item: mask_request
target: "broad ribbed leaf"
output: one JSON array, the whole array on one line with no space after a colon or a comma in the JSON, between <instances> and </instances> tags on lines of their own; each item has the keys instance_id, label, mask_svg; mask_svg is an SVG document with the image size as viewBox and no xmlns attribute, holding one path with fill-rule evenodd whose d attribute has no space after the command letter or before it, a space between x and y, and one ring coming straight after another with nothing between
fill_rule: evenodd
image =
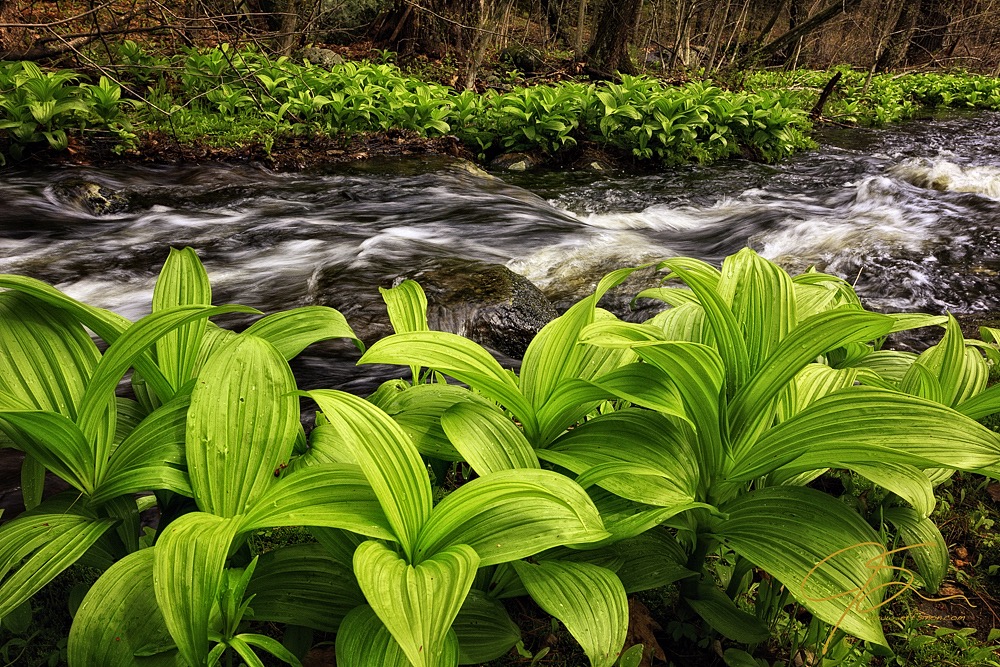
<instances>
[{"instance_id":1,"label":"broad ribbed leaf","mask_svg":"<svg viewBox=\"0 0 1000 667\"><path fill-rule=\"evenodd\" d=\"M622 559L622 564L617 573L626 591L632 593L658 588L697 574L685 567L687 556L673 535L662 527L649 530L638 536L618 542L608 548Z\"/></svg>"},{"instance_id":2,"label":"broad ribbed leaf","mask_svg":"<svg viewBox=\"0 0 1000 667\"><path fill-rule=\"evenodd\" d=\"M608 537L596 508L582 488L566 476L547 470L520 469L499 471L467 483L449 495L436 507L420 533L415 551L417 563L453 545L469 545L478 552L483 567L530 556L556 546L593 542Z\"/></svg>"},{"instance_id":3,"label":"broad ribbed leaf","mask_svg":"<svg viewBox=\"0 0 1000 667\"><path fill-rule=\"evenodd\" d=\"M1000 462L1000 438L976 422L941 404L887 390L865 387L854 387L824 397L798 415L769 430L750 448L745 448L733 461L727 476L731 481L747 481L783 467L788 471L815 470L840 463L869 462L876 459L925 467L948 467L971 470L989 467Z\"/></svg>"},{"instance_id":4,"label":"broad ribbed leaf","mask_svg":"<svg viewBox=\"0 0 1000 667\"><path fill-rule=\"evenodd\" d=\"M575 304L567 312L547 324L534 338L526 350L522 364L520 381L523 393L535 410L539 410L553 395L560 383L580 376L587 363L587 349L578 344L583 328L594 321L596 305L606 292L621 283L637 269L627 268L611 272L600 281L594 293Z\"/></svg>"},{"instance_id":5,"label":"broad ribbed leaf","mask_svg":"<svg viewBox=\"0 0 1000 667\"><path fill-rule=\"evenodd\" d=\"M838 390L854 386L858 379L860 371L856 369L837 369L818 363L813 363L805 366L794 378L794 390L791 394L791 406L783 412L785 419L799 413L821 398Z\"/></svg>"},{"instance_id":6,"label":"broad ribbed leaf","mask_svg":"<svg viewBox=\"0 0 1000 667\"><path fill-rule=\"evenodd\" d=\"M25 437L19 437L19 446L47 469L51 471L82 493L89 495L94 489L96 482L96 465L93 449L75 423L68 418L55 412L1 410L0 416L19 431Z\"/></svg>"},{"instance_id":7,"label":"broad ribbed leaf","mask_svg":"<svg viewBox=\"0 0 1000 667\"><path fill-rule=\"evenodd\" d=\"M520 640L521 634L519 628L512 622L503 605L499 601L491 599L479 590L471 589L452 626L459 643L459 665L479 665L504 656Z\"/></svg>"},{"instance_id":8,"label":"broad ribbed leaf","mask_svg":"<svg viewBox=\"0 0 1000 667\"><path fill-rule=\"evenodd\" d=\"M537 440L533 443L535 447L545 447L570 427L581 421L598 407L601 403L616 398L611 392L589 381L580 379L570 379L559 385L553 395L538 412L537 416L541 431Z\"/></svg>"},{"instance_id":9,"label":"broad ribbed leaf","mask_svg":"<svg viewBox=\"0 0 1000 667\"><path fill-rule=\"evenodd\" d=\"M954 399L950 405L954 407L961 404L985 390L988 384L990 368L979 351L974 347L966 347L964 361L963 374L959 382L957 391Z\"/></svg>"},{"instance_id":10,"label":"broad ribbed leaf","mask_svg":"<svg viewBox=\"0 0 1000 667\"><path fill-rule=\"evenodd\" d=\"M689 271L684 262L673 259L661 262L661 267L667 267L690 287L696 293L715 337L715 346L724 362L727 394L731 396L741 389L749 378L752 370L742 327L733 312L730 305L718 291L719 280L714 284L702 274Z\"/></svg>"},{"instance_id":11,"label":"broad ribbed leaf","mask_svg":"<svg viewBox=\"0 0 1000 667\"><path fill-rule=\"evenodd\" d=\"M370 541L359 546L354 556L354 570L361 588L373 609L415 667L433 667L448 663L447 636L472 584L479 561L476 551L466 545L455 545L438 551L432 556L413 566L380 542Z\"/></svg>"},{"instance_id":12,"label":"broad ribbed leaf","mask_svg":"<svg viewBox=\"0 0 1000 667\"><path fill-rule=\"evenodd\" d=\"M336 664L340 667L413 667L402 649L370 606L364 605L355 609L344 618L336 637ZM458 643L454 633L449 633L446 639L445 653L441 659L441 664L450 666L458 663Z\"/></svg>"},{"instance_id":13,"label":"broad ribbed leaf","mask_svg":"<svg viewBox=\"0 0 1000 667\"><path fill-rule=\"evenodd\" d=\"M365 476L379 501L396 538L408 557L412 557L417 536L431 514L432 504L431 488L426 467L405 432L385 413L367 401L343 392L331 390L318 390L304 394L314 400L334 427L338 429L342 439L348 442Z\"/></svg>"},{"instance_id":14,"label":"broad ribbed leaf","mask_svg":"<svg viewBox=\"0 0 1000 667\"><path fill-rule=\"evenodd\" d=\"M891 319L883 315L851 310L835 310L821 313L801 322L774 350L757 373L734 398L729 409L729 422L733 438L734 452L739 455L741 448L750 446L760 432L770 424L774 403L779 394L800 370L825 352L851 342L867 341L887 333L891 326Z\"/></svg>"},{"instance_id":15,"label":"broad ribbed leaf","mask_svg":"<svg viewBox=\"0 0 1000 667\"><path fill-rule=\"evenodd\" d=\"M947 574L949 563L948 549L939 529L928 517L921 516L910 508L896 507L884 509L883 518L895 526L903 543L908 547L907 552L913 560L922 579L926 590L933 593L937 591Z\"/></svg>"},{"instance_id":16,"label":"broad ribbed leaf","mask_svg":"<svg viewBox=\"0 0 1000 667\"><path fill-rule=\"evenodd\" d=\"M634 501L665 507L693 502L698 494L701 472L697 466L697 456L690 442L691 429L680 427L668 418L654 412L635 409L625 409L595 418L568 432L548 448L537 452L539 457L567 468L588 478L587 484L596 484L611 492ZM607 471L593 469L610 466Z\"/></svg>"},{"instance_id":17,"label":"broad ribbed leaf","mask_svg":"<svg viewBox=\"0 0 1000 667\"><path fill-rule=\"evenodd\" d=\"M497 409L474 403L457 403L441 415L441 425L452 443L464 458L481 477L502 470L521 469L536 469L540 467L537 457L530 444L514 423Z\"/></svg>"},{"instance_id":18,"label":"broad ribbed leaf","mask_svg":"<svg viewBox=\"0 0 1000 667\"><path fill-rule=\"evenodd\" d=\"M671 306L676 307L689 303L698 303L696 294L689 289L670 287L664 288L649 288L638 293L633 301L642 298L652 299L661 301Z\"/></svg>"},{"instance_id":19,"label":"broad ribbed leaf","mask_svg":"<svg viewBox=\"0 0 1000 667\"><path fill-rule=\"evenodd\" d=\"M33 595L81 557L115 522L111 520L98 520L73 514L53 514L39 513L23 515L0 526L0 618L4 617Z\"/></svg>"},{"instance_id":20,"label":"broad ribbed leaf","mask_svg":"<svg viewBox=\"0 0 1000 667\"><path fill-rule=\"evenodd\" d=\"M454 461L462 460L462 456L447 437L441 425L441 415L454 405L461 403L473 403L486 409L496 409L495 404L460 386L435 383L416 385L391 394L377 404L399 424L410 437L413 443L422 454L445 460Z\"/></svg>"},{"instance_id":21,"label":"broad ribbed leaf","mask_svg":"<svg viewBox=\"0 0 1000 667\"><path fill-rule=\"evenodd\" d=\"M955 405L962 392L962 383L965 360L965 341L960 326L953 316L949 315L945 334L939 343L922 353L917 361L932 373L938 382L942 393L941 402L950 406Z\"/></svg>"},{"instance_id":22,"label":"broad ribbed leaf","mask_svg":"<svg viewBox=\"0 0 1000 667\"><path fill-rule=\"evenodd\" d=\"M29 295L43 302L67 312L111 345L132 323L127 319L111 311L87 305L72 298L48 284L36 279L18 275L0 274L0 288L5 288Z\"/></svg>"},{"instance_id":23,"label":"broad ribbed leaf","mask_svg":"<svg viewBox=\"0 0 1000 667\"><path fill-rule=\"evenodd\" d=\"M583 649L593 667L610 667L616 662L624 644L628 627L628 603L625 590L617 576L605 568L584 563L543 561L536 565L517 560L513 565L531 597L548 613L561 621Z\"/></svg>"},{"instance_id":24,"label":"broad ribbed leaf","mask_svg":"<svg viewBox=\"0 0 1000 667\"><path fill-rule=\"evenodd\" d=\"M959 412L973 419L981 419L994 413L1000 411L1000 384L996 384L957 405L955 409Z\"/></svg>"},{"instance_id":25,"label":"broad ribbed leaf","mask_svg":"<svg viewBox=\"0 0 1000 667\"><path fill-rule=\"evenodd\" d=\"M151 490L167 490L190 496L192 492L189 479L183 468L185 461L186 420L189 403L188 397L182 396L157 409L142 421L114 451L105 472L105 476L92 496L93 501L99 503L121 495Z\"/></svg>"},{"instance_id":26,"label":"broad ribbed leaf","mask_svg":"<svg viewBox=\"0 0 1000 667\"><path fill-rule=\"evenodd\" d=\"M241 530L262 529L281 526L318 526L344 529L377 538L393 539L393 535L376 496L360 468L355 465L330 463L308 466L294 471L282 477L248 509L243 519Z\"/></svg>"},{"instance_id":27,"label":"broad ribbed leaf","mask_svg":"<svg viewBox=\"0 0 1000 667\"><path fill-rule=\"evenodd\" d=\"M658 367L673 379L684 401L686 411L695 426L697 437L696 461L704 476L710 476L719 469L723 456L728 450L728 443L722 434L720 412L724 397L724 369L722 360L716 350L707 346L689 342L666 342L638 346L633 349L644 361Z\"/></svg>"},{"instance_id":28,"label":"broad ribbed leaf","mask_svg":"<svg viewBox=\"0 0 1000 667\"><path fill-rule=\"evenodd\" d=\"M21 492L25 510L31 510L38 506L42 501L44 489L46 470L45 466L30 454L26 454L21 465Z\"/></svg>"},{"instance_id":29,"label":"broad ribbed leaf","mask_svg":"<svg viewBox=\"0 0 1000 667\"><path fill-rule=\"evenodd\" d=\"M417 364L440 371L478 390L484 395L504 405L521 420L529 434L534 434L537 430L533 408L521 393L514 378L483 348L470 340L451 333L435 331L415 331L407 333L391 335L375 343L359 360L358 364L375 363L406 365Z\"/></svg>"},{"instance_id":30,"label":"broad ribbed leaf","mask_svg":"<svg viewBox=\"0 0 1000 667\"><path fill-rule=\"evenodd\" d=\"M412 280L405 280L397 286L390 289L378 288L386 305L391 324L395 333L404 333L418 331L429 331L427 316L427 300L423 290L418 283Z\"/></svg>"},{"instance_id":31,"label":"broad ribbed leaf","mask_svg":"<svg viewBox=\"0 0 1000 667\"><path fill-rule=\"evenodd\" d=\"M862 359L852 363L850 367L868 369L874 372L884 379L897 384L901 382L909 368L913 364L917 357L915 353L887 350L880 350L871 353Z\"/></svg>"},{"instance_id":32,"label":"broad ribbed leaf","mask_svg":"<svg viewBox=\"0 0 1000 667\"><path fill-rule=\"evenodd\" d=\"M722 507L728 518L719 524L716 532L736 552L780 581L800 603L822 620L864 640L886 645L877 610L884 596L884 588L893 577L884 557L885 551L877 535L863 519L841 502L821 492L806 488L785 486L766 488L746 494Z\"/></svg>"},{"instance_id":33,"label":"broad ribbed leaf","mask_svg":"<svg viewBox=\"0 0 1000 667\"><path fill-rule=\"evenodd\" d=\"M16 398L26 406L59 413L71 419L76 419L78 405L86 386L100 358L98 349L82 327L68 314L39 301L35 298L18 292L0 292L0 390Z\"/></svg>"},{"instance_id":34,"label":"broad ribbed leaf","mask_svg":"<svg viewBox=\"0 0 1000 667\"><path fill-rule=\"evenodd\" d=\"M200 512L193 512L182 516L172 522L163 530L155 547L153 580L156 599L167 627L181 655L189 665L203 665L209 653L209 627L212 610L217 603L224 580L224 567L230 546L240 527L238 519L224 518Z\"/></svg>"},{"instance_id":35,"label":"broad ribbed leaf","mask_svg":"<svg viewBox=\"0 0 1000 667\"><path fill-rule=\"evenodd\" d=\"M718 291L724 301L730 304L733 313L743 330L751 373L756 372L795 326L798 320L792 281L785 271L748 248L744 248L737 253L726 258L722 265Z\"/></svg>"},{"instance_id":36,"label":"broad ribbed leaf","mask_svg":"<svg viewBox=\"0 0 1000 667\"><path fill-rule=\"evenodd\" d=\"M171 248L154 288L152 303L152 312L159 312L175 306L202 305L210 307L212 299L211 288L207 274L195 251L188 247L181 250ZM175 392L194 375L194 366L207 320L200 319L166 333L155 342L157 364ZM160 395L160 400L167 400L173 396Z\"/></svg>"},{"instance_id":37,"label":"broad ribbed leaf","mask_svg":"<svg viewBox=\"0 0 1000 667\"><path fill-rule=\"evenodd\" d=\"M632 363L599 377L591 382L619 398L629 401L635 405L688 420L680 391L676 384L666 372L652 364L644 363Z\"/></svg>"},{"instance_id":38,"label":"broad ribbed leaf","mask_svg":"<svg viewBox=\"0 0 1000 667\"><path fill-rule=\"evenodd\" d=\"M68 644L68 662L75 667L181 667L183 663L168 632L154 594L153 573L154 549L145 549L129 555L108 569L88 592L77 612L70 630ZM137 652L153 654L145 657L135 656Z\"/></svg>"},{"instance_id":39,"label":"broad ribbed leaf","mask_svg":"<svg viewBox=\"0 0 1000 667\"><path fill-rule=\"evenodd\" d=\"M714 629L729 639L745 644L757 644L766 641L770 634L767 627L761 620L736 606L733 600L718 588L714 580L702 580L699 585L697 597L684 597L687 604Z\"/></svg>"},{"instance_id":40,"label":"broad ribbed leaf","mask_svg":"<svg viewBox=\"0 0 1000 667\"><path fill-rule=\"evenodd\" d=\"M317 544L297 544L276 549L261 555L246 593L247 599L252 596L253 619L308 627L319 631L336 632L344 616L357 606L365 604L365 599L354 577L353 570L330 556L323 547Z\"/></svg>"},{"instance_id":41,"label":"broad ribbed leaf","mask_svg":"<svg viewBox=\"0 0 1000 667\"><path fill-rule=\"evenodd\" d=\"M251 325L244 333L256 336L270 342L287 361L294 358L307 347L319 341L342 338L350 339L363 353L364 345L357 337L343 315L335 309L322 306L303 307L268 315Z\"/></svg>"},{"instance_id":42,"label":"broad ribbed leaf","mask_svg":"<svg viewBox=\"0 0 1000 667\"><path fill-rule=\"evenodd\" d=\"M921 470L909 465L877 460L870 463L855 462L837 467L847 467L872 482L894 493L911 505L914 510L922 517L927 518L933 510L936 502L931 481Z\"/></svg>"},{"instance_id":43,"label":"broad ribbed leaf","mask_svg":"<svg viewBox=\"0 0 1000 667\"><path fill-rule=\"evenodd\" d=\"M111 345L101 359L82 398L77 422L86 439L94 448L98 479L103 478L104 470L111 452L114 434L112 426L116 420L115 388L129 368L164 334L197 320L229 312L257 312L241 306L206 307L202 306L184 306L148 315L132 326ZM146 370L142 369L144 375L157 395L163 397L172 395L173 389L168 384L153 381Z\"/></svg>"},{"instance_id":44,"label":"broad ribbed leaf","mask_svg":"<svg viewBox=\"0 0 1000 667\"><path fill-rule=\"evenodd\" d=\"M200 509L219 516L230 517L245 513L276 483L275 471L290 458L299 424L299 409L295 381L285 359L270 343L252 336L241 336L211 357L199 374L188 411L186 456L191 483Z\"/></svg>"},{"instance_id":45,"label":"broad ribbed leaf","mask_svg":"<svg viewBox=\"0 0 1000 667\"><path fill-rule=\"evenodd\" d=\"M715 337L707 320L704 310L699 303L690 303L663 311L647 321L646 324L662 329L664 339L672 341L685 341L703 344L715 348Z\"/></svg>"}]
</instances>

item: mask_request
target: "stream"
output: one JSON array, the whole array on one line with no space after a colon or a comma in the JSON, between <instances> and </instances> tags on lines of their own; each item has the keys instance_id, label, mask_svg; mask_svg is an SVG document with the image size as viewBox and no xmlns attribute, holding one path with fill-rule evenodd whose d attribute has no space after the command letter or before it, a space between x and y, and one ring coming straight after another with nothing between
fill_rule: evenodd
<instances>
[{"instance_id":1,"label":"stream","mask_svg":"<svg viewBox=\"0 0 1000 667\"><path fill-rule=\"evenodd\" d=\"M710 166L692 166L641 176L612 172L527 172L490 175L451 159L368 161L330 170L279 174L255 166L71 167L0 173L0 272L24 274L50 282L76 298L137 318L148 312L154 281L170 246L191 246L198 251L212 281L215 303L243 303L268 312L316 303L339 308L353 325L381 309L378 287L446 260L475 260L503 264L531 280L560 308L587 294L607 270L675 255L689 255L715 262L747 245L793 271L813 266L849 279L872 310L984 313L1000 310L1000 113L944 114L880 130L827 129L819 137L820 147L773 166L737 160ZM293 365L303 388L328 387L364 393L401 369L354 366L359 353L348 343L334 341L312 347ZM87 182L121 194L124 211L96 217L72 193Z\"/></svg>"}]
</instances>

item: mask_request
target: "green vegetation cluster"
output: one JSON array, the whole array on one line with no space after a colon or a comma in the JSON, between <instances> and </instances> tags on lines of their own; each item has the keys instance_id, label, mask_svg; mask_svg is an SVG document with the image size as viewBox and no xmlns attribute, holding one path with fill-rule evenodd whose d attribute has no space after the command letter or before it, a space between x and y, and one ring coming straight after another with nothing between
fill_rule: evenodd
<instances>
[{"instance_id":1,"label":"green vegetation cluster","mask_svg":"<svg viewBox=\"0 0 1000 667\"><path fill-rule=\"evenodd\" d=\"M843 67L826 70L758 71L748 73L743 84L749 90L784 90L792 98L784 100L787 106L807 108L816 103L816 91L821 89L837 71L842 75L834 93L824 107L824 116L836 121L874 126L881 126L911 118L923 109L1000 110L1000 78L970 73L915 73L899 74L887 73L875 74Z\"/></svg>"},{"instance_id":2,"label":"green vegetation cluster","mask_svg":"<svg viewBox=\"0 0 1000 667\"><path fill-rule=\"evenodd\" d=\"M482 158L505 152L530 151L552 156L565 154L580 143L592 143L665 165L694 161L708 162L737 155L772 161L811 145L808 114L830 73L817 71L759 72L748 74L742 91L729 91L703 80L674 86L647 76L623 76L620 83L587 84L571 82L515 88L507 92L456 92L450 87L413 78L389 62L347 62L328 69L282 57L275 59L252 49L192 49L173 57L152 55L128 40L118 47L116 71L128 93L102 75L97 85L86 84L82 75L68 71L44 72L32 63L0 64L0 152L18 158L27 147L40 144L65 149L71 133L109 132L126 144L142 131L166 134L181 142L209 142L221 145L260 144L270 151L276 139L289 137L340 136L403 130L425 137L454 135ZM869 80L864 73L844 69L842 82L828 108L830 117L843 121L881 124L907 118L923 107L1000 108L1000 79L962 74L877 75Z\"/></svg>"},{"instance_id":3,"label":"green vegetation cluster","mask_svg":"<svg viewBox=\"0 0 1000 667\"><path fill-rule=\"evenodd\" d=\"M728 666L758 665L750 653L779 627L832 666L892 656L879 612L894 588L937 590L949 571L949 549L932 519L936 488L959 470L1000 478L1000 436L975 421L1000 410L1000 386L987 387L990 365L1000 361L999 330L984 329L985 342L965 339L953 317L866 312L848 282L814 271L793 276L748 249L726 259L720 269L693 259L672 258L658 265L674 281L639 294L671 306L643 324L626 323L596 305L636 269L621 269L602 279L596 291L543 328L529 345L518 374L502 367L486 349L458 335L429 330L425 293L411 280L382 293L395 333L367 349L358 363L408 366L410 379L388 381L366 399L333 390L298 391L288 362L313 342L335 338L358 341L342 314L327 307L307 307L266 315L238 334L207 319L252 308L213 305L208 276L193 250L171 251L153 292L152 313L136 322L75 300L43 282L9 274L0 281L0 425L6 445L24 451L23 485L28 511L0 526L0 623L23 620L31 597L76 562L104 572L79 603L65 649L70 666L263 664L260 654L297 666L313 631L334 633L338 666L476 665L517 650L531 656L503 602L526 596L563 625L595 667L635 667L644 648L626 646L630 594L675 585L683 607L722 640ZM847 470L880 490L876 506L862 510L810 485L830 469ZM921 354L880 349L886 335L920 326L943 326L941 341ZM283 543L258 556L248 547L287 527L307 527L314 541ZM64 479L72 491L42 499L45 471ZM314 428L307 435L300 422L300 397L318 405ZM156 530L141 530L140 513L155 506L161 516ZM264 624L287 627L284 642L255 630ZM115 389L130 370L134 398L118 397ZM109 344L102 354L87 329Z\"/></svg>"}]
</instances>

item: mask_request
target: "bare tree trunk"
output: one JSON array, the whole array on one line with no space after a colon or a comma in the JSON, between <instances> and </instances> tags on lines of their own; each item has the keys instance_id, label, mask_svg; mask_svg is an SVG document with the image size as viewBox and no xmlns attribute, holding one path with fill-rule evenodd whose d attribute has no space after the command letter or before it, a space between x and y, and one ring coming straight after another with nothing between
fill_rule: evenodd
<instances>
[{"instance_id":1,"label":"bare tree trunk","mask_svg":"<svg viewBox=\"0 0 1000 667\"><path fill-rule=\"evenodd\" d=\"M587 6L587 0L579 0L579 7L576 30L574 50L577 59L582 59L584 56L584 50L583 46L584 40L585 23Z\"/></svg>"},{"instance_id":2,"label":"bare tree trunk","mask_svg":"<svg viewBox=\"0 0 1000 667\"><path fill-rule=\"evenodd\" d=\"M860 4L861 0L837 0L832 4L765 45L749 53L742 61L744 63L760 57L779 53L796 43L800 38L804 37L828 22Z\"/></svg>"},{"instance_id":3,"label":"bare tree trunk","mask_svg":"<svg viewBox=\"0 0 1000 667\"><path fill-rule=\"evenodd\" d=\"M637 70L629 55L628 48L635 36L642 7L643 0L611 0L605 4L598 20L595 36L587 54L587 60L590 67L605 74L611 74L616 71L627 74L635 74Z\"/></svg>"},{"instance_id":4,"label":"bare tree trunk","mask_svg":"<svg viewBox=\"0 0 1000 667\"><path fill-rule=\"evenodd\" d=\"M884 45L875 62L874 71L879 72L891 69L902 62L915 29L919 11L919 3L912 0L901 0L898 4L894 26L884 41Z\"/></svg>"}]
</instances>

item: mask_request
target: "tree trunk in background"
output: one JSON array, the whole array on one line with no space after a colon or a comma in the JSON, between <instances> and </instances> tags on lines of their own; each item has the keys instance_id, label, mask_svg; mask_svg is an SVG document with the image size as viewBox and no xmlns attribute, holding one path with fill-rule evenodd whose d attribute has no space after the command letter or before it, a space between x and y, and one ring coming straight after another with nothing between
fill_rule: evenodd
<instances>
[{"instance_id":1,"label":"tree trunk in background","mask_svg":"<svg viewBox=\"0 0 1000 667\"><path fill-rule=\"evenodd\" d=\"M897 6L898 12L896 20L875 63L875 72L881 72L891 69L901 63L905 55L916 25L919 14L919 3L913 0L900 0Z\"/></svg>"},{"instance_id":2,"label":"tree trunk in background","mask_svg":"<svg viewBox=\"0 0 1000 667\"><path fill-rule=\"evenodd\" d=\"M421 54L434 58L452 55L459 59L461 66L460 76L466 88L473 86L478 68L493 37L503 27L498 24L503 12L499 9L509 3L502 0L422 0L418 3L405 0L396 0L392 8L374 24L372 33L374 41L379 45L405 55Z\"/></svg>"},{"instance_id":3,"label":"tree trunk in background","mask_svg":"<svg viewBox=\"0 0 1000 667\"><path fill-rule=\"evenodd\" d=\"M794 46L798 40L808 35L833 19L861 4L861 0L838 0L806 20L803 21L782 35L749 54L740 64L744 66L755 58L781 53L787 53L787 49Z\"/></svg>"},{"instance_id":4,"label":"tree trunk in background","mask_svg":"<svg viewBox=\"0 0 1000 667\"><path fill-rule=\"evenodd\" d=\"M910 38L905 55L905 62L911 64L921 63L933 59L933 56L943 48L945 37L952 19L941 8L942 3L931 0L919 0L919 9L916 27Z\"/></svg>"},{"instance_id":5,"label":"tree trunk in background","mask_svg":"<svg viewBox=\"0 0 1000 667\"><path fill-rule=\"evenodd\" d=\"M607 0L598 18L594 39L587 53L587 62L591 68L603 73L610 74L616 71L627 74L635 74L637 70L630 57L628 48L635 36L642 7L643 0Z\"/></svg>"}]
</instances>

